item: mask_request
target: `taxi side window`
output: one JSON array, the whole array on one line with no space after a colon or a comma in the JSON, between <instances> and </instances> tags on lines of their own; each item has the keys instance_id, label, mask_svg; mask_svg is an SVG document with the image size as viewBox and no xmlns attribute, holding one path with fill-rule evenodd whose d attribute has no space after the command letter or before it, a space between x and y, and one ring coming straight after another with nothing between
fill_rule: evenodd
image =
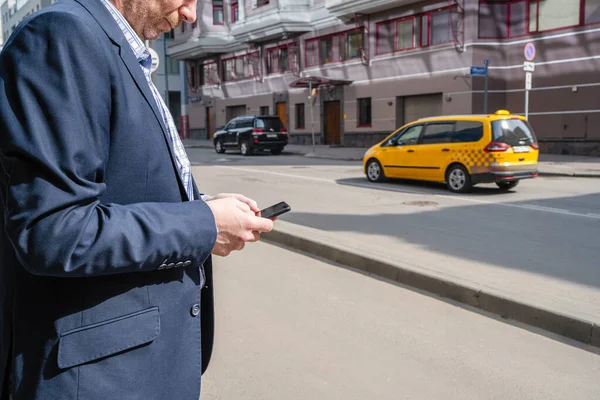
<instances>
[{"instance_id":1,"label":"taxi side window","mask_svg":"<svg viewBox=\"0 0 600 400\"><path fill-rule=\"evenodd\" d=\"M468 142L477 142L482 139L483 135L483 123L474 121L457 121L453 138L453 142L465 143Z\"/></svg>"},{"instance_id":2,"label":"taxi side window","mask_svg":"<svg viewBox=\"0 0 600 400\"><path fill-rule=\"evenodd\" d=\"M452 139L454 131L454 122L443 122L441 123L431 123L426 125L425 131L421 140L421 144L435 144L448 143L452 142Z\"/></svg>"},{"instance_id":3,"label":"taxi side window","mask_svg":"<svg viewBox=\"0 0 600 400\"><path fill-rule=\"evenodd\" d=\"M403 131L399 137L396 141L396 145L400 146L405 145L416 145L418 142L421 135L423 129L423 125L416 125L410 127Z\"/></svg>"}]
</instances>

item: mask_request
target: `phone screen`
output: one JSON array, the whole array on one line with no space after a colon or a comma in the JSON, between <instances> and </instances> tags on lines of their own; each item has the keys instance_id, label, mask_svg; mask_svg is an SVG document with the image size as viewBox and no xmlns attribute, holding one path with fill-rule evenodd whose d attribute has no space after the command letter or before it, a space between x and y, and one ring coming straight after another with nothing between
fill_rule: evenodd
<instances>
[{"instance_id":1,"label":"phone screen","mask_svg":"<svg viewBox=\"0 0 600 400\"><path fill-rule=\"evenodd\" d=\"M261 217L266 218L273 218L287 212L291 210L291 207L285 202L281 202L276 204L262 210L261 211Z\"/></svg>"}]
</instances>

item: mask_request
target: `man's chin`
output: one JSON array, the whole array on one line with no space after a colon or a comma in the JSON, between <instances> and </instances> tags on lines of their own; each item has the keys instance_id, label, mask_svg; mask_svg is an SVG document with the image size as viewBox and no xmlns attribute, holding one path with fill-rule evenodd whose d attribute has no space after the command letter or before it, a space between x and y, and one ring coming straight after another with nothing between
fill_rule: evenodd
<instances>
[{"instance_id":1,"label":"man's chin","mask_svg":"<svg viewBox=\"0 0 600 400\"><path fill-rule=\"evenodd\" d=\"M156 30L152 29L154 30L151 30L144 32L144 36L143 40L155 40L159 38L164 32L161 31L157 29Z\"/></svg>"}]
</instances>

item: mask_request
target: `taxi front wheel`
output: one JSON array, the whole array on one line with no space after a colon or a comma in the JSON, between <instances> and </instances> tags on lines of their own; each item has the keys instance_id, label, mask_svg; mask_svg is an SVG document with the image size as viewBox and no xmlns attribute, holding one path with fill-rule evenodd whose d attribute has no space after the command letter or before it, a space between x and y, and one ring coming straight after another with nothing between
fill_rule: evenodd
<instances>
[{"instance_id":1,"label":"taxi front wheel","mask_svg":"<svg viewBox=\"0 0 600 400\"><path fill-rule=\"evenodd\" d=\"M380 163L377 160L373 159L367 163L366 171L368 180L372 182L381 182L385 180L385 176L382 168Z\"/></svg>"},{"instance_id":2,"label":"taxi front wheel","mask_svg":"<svg viewBox=\"0 0 600 400\"><path fill-rule=\"evenodd\" d=\"M458 193L464 193L469 191L472 187L471 179L470 175L466 169L462 165L456 164L449 167L447 171L446 177L446 181L448 189L453 192Z\"/></svg>"}]
</instances>

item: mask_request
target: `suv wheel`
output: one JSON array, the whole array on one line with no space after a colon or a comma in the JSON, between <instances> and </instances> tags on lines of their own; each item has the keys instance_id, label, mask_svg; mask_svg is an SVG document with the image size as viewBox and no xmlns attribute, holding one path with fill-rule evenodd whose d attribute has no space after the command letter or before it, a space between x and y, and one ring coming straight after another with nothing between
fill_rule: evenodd
<instances>
[{"instance_id":1,"label":"suv wheel","mask_svg":"<svg viewBox=\"0 0 600 400\"><path fill-rule=\"evenodd\" d=\"M472 187L471 179L469 173L462 165L456 164L450 167L447 172L446 177L447 186L450 191L457 193L464 193L469 191Z\"/></svg>"},{"instance_id":2,"label":"suv wheel","mask_svg":"<svg viewBox=\"0 0 600 400\"><path fill-rule=\"evenodd\" d=\"M519 182L518 180L514 181L506 181L496 182L496 184L501 190L506 191L511 189L517 186Z\"/></svg>"},{"instance_id":3,"label":"suv wheel","mask_svg":"<svg viewBox=\"0 0 600 400\"><path fill-rule=\"evenodd\" d=\"M224 152L226 151L225 149L222 142L219 140L217 140L214 145L215 147L215 151L220 154L226 153Z\"/></svg>"},{"instance_id":4,"label":"suv wheel","mask_svg":"<svg viewBox=\"0 0 600 400\"><path fill-rule=\"evenodd\" d=\"M251 155L252 154L252 150L249 143L246 141L245 141L240 144L240 151L242 155L247 156Z\"/></svg>"},{"instance_id":5,"label":"suv wheel","mask_svg":"<svg viewBox=\"0 0 600 400\"><path fill-rule=\"evenodd\" d=\"M368 161L366 169L367 175L367 179L372 182L381 182L385 180L385 176L382 168L380 163L377 160L373 159Z\"/></svg>"}]
</instances>

